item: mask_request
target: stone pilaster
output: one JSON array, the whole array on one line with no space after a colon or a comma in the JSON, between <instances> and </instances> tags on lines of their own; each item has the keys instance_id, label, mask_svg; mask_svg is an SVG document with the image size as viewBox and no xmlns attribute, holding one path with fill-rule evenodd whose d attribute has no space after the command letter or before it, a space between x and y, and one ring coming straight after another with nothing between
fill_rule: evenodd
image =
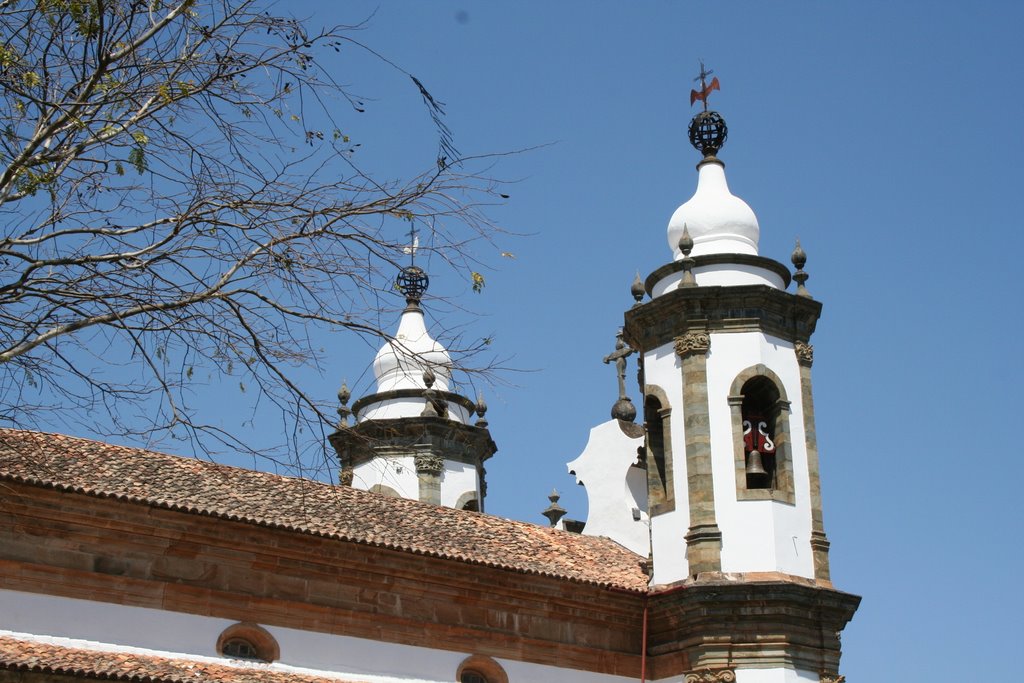
<instances>
[{"instance_id":1,"label":"stone pilaster","mask_svg":"<svg viewBox=\"0 0 1024 683\"><path fill-rule=\"evenodd\" d=\"M444 459L441 455L422 454L415 456L414 460L418 478L419 488L419 501L440 505L441 501L440 491L441 485L441 478L444 468Z\"/></svg>"},{"instance_id":2,"label":"stone pilaster","mask_svg":"<svg viewBox=\"0 0 1024 683\"><path fill-rule=\"evenodd\" d=\"M810 543L813 555L815 579L822 581L830 581L830 573L828 553L830 545L824 530L821 493L819 462L814 415L814 408L811 378L811 367L813 363L813 348L810 344L798 341L795 345L795 352L798 360L800 371L802 408L808 465L811 503L812 527Z\"/></svg>"},{"instance_id":3,"label":"stone pilaster","mask_svg":"<svg viewBox=\"0 0 1024 683\"><path fill-rule=\"evenodd\" d=\"M681 361L683 380L683 406L690 520L690 527L686 536L689 571L690 575L721 570L721 554L722 534L716 522L711 455L709 407L707 383L707 354L710 348L710 336L705 332L690 331L675 339L675 350Z\"/></svg>"}]
</instances>

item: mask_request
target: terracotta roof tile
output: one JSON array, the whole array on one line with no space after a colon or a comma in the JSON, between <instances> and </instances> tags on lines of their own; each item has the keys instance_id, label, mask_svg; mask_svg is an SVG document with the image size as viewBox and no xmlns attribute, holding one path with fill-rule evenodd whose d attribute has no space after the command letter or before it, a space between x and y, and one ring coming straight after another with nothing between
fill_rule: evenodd
<instances>
[{"instance_id":1,"label":"terracotta roof tile","mask_svg":"<svg viewBox=\"0 0 1024 683\"><path fill-rule=\"evenodd\" d=\"M532 524L375 494L320 482L243 469L68 436L0 428L0 479L134 502L388 548L638 592L646 591L647 579L640 567L641 558L610 539L568 533Z\"/></svg>"},{"instance_id":2,"label":"terracotta roof tile","mask_svg":"<svg viewBox=\"0 0 1024 683\"><path fill-rule=\"evenodd\" d=\"M217 663L152 655L68 647L52 643L24 640L10 636L0 636L0 670L8 670L153 683L360 683L356 680L313 675L272 668L274 665L227 660L223 663Z\"/></svg>"}]
</instances>

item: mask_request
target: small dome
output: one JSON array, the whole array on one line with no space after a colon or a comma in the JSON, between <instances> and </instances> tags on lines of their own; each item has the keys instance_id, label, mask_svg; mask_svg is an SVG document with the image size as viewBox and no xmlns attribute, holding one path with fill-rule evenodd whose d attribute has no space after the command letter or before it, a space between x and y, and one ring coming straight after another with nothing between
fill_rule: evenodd
<instances>
[{"instance_id":1,"label":"small dome","mask_svg":"<svg viewBox=\"0 0 1024 683\"><path fill-rule=\"evenodd\" d=\"M451 372L451 359L444 347L430 336L425 326L423 312L417 308L407 308L403 313L394 340L386 343L376 355L373 366L378 392L402 389L425 389L423 374L427 368L431 368L436 377L433 388L439 391L448 391Z\"/></svg>"},{"instance_id":2,"label":"small dome","mask_svg":"<svg viewBox=\"0 0 1024 683\"><path fill-rule=\"evenodd\" d=\"M759 225L755 214L745 202L730 192L722 163L716 160L705 160L699 167L698 185L695 194L675 211L668 224L668 242L676 260L683 258L678 245L686 227L694 244L691 256L722 253L758 254Z\"/></svg>"}]
</instances>

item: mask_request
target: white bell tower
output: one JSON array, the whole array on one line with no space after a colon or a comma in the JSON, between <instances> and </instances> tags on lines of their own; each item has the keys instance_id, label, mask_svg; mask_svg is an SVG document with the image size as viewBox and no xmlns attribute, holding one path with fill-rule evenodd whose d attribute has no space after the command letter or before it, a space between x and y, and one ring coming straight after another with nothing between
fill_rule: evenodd
<instances>
[{"instance_id":1,"label":"white bell tower","mask_svg":"<svg viewBox=\"0 0 1024 683\"><path fill-rule=\"evenodd\" d=\"M707 97L718 83L707 84L702 67L701 90L693 95L705 105L689 126L690 141L701 153L695 194L672 214L667 233L673 261L653 271L634 293L638 303L625 314L624 338L639 356L646 441L653 591L687 587L679 601L679 642L694 670L722 671L722 679L751 683L838 680L839 633L853 614L860 598L835 591L830 581L827 540L823 524L811 381L813 353L810 343L822 307L806 290L805 255L799 244L791 257L797 272L758 253L759 224L749 205L731 193L718 152L728 135L723 117L707 108ZM687 636L686 621L702 615L701 630ZM786 291L792 280L797 281L795 292Z\"/></svg>"},{"instance_id":2,"label":"white bell tower","mask_svg":"<svg viewBox=\"0 0 1024 683\"><path fill-rule=\"evenodd\" d=\"M405 295L407 303L394 337L386 341L375 357L373 366L377 390L348 406L350 394L345 385L340 392L339 428L329 437L341 463L341 483L374 492L462 509L483 511L486 488L484 463L496 450L484 416L488 408L481 397L475 402L450 390L452 363L447 350L427 331L421 299L429 283L426 272L414 264L401 269L395 285ZM355 425L349 425L349 415L355 416Z\"/></svg>"}]
</instances>

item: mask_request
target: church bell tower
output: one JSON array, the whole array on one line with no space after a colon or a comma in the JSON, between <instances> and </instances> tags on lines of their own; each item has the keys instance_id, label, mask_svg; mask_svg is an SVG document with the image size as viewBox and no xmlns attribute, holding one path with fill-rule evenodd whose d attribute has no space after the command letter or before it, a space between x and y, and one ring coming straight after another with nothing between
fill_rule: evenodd
<instances>
[{"instance_id":1,"label":"church bell tower","mask_svg":"<svg viewBox=\"0 0 1024 683\"><path fill-rule=\"evenodd\" d=\"M742 683L838 681L839 634L858 606L860 598L833 590L829 570L828 544L823 521L811 378L813 355L811 341L822 307L806 289L805 255L798 242L791 259L796 271L758 253L759 223L749 205L731 193L719 154L729 132L722 115L707 109L707 98L718 86L717 78L709 83L702 65L701 91L694 91L690 101L702 100L704 109L689 124L689 140L703 156L697 165L697 187L693 196L673 213L667 229L672 259L633 287L637 304L625 314L624 336L639 358L646 442L653 592L685 587L670 598L679 627L674 641L651 645L663 653L680 649L694 671L719 671Z\"/></svg>"},{"instance_id":2,"label":"church bell tower","mask_svg":"<svg viewBox=\"0 0 1024 683\"><path fill-rule=\"evenodd\" d=\"M452 363L448 352L427 330L421 301L430 281L425 271L413 263L400 271L395 284L407 301L394 337L387 340L377 354L373 364L377 391L361 398L349 407L350 392L344 384L340 392L339 427L329 438L340 460L342 484L383 494L462 509L482 511L486 489L484 462L497 451L484 418L487 408L481 396L476 402L450 390Z\"/></svg>"}]
</instances>

